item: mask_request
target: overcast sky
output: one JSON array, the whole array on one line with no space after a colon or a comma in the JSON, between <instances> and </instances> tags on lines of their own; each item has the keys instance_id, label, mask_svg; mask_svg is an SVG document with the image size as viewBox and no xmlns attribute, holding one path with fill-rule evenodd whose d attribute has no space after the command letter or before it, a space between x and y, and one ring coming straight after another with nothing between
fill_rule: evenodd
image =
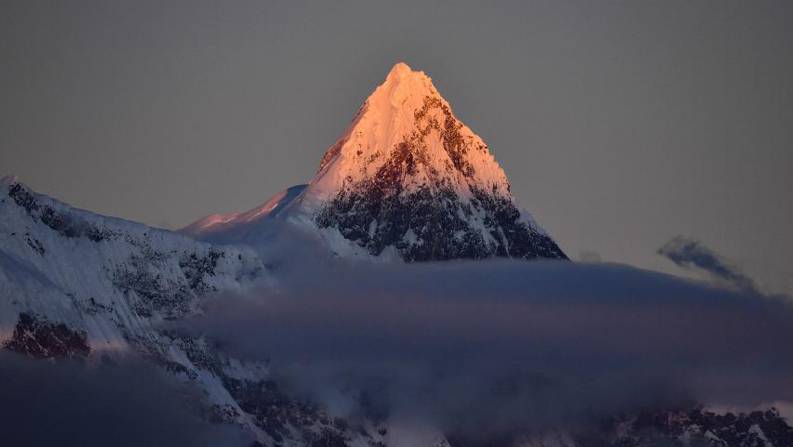
<instances>
[{"instance_id":1,"label":"overcast sky","mask_svg":"<svg viewBox=\"0 0 793 447\"><path fill-rule=\"evenodd\" d=\"M325 149L340 135L359 106L398 60L428 73L459 117L487 142L509 177L516 197L558 241L573 259L589 251L606 260L665 270L675 268L655 250L676 235L698 238L774 289L793 290L790 256L793 250L793 3L784 1L508 2L473 4L454 2L87 1L0 1L0 174L14 173L33 188L85 209L167 227L178 228L206 214L250 209L283 188L310 180Z\"/></svg>"}]
</instances>

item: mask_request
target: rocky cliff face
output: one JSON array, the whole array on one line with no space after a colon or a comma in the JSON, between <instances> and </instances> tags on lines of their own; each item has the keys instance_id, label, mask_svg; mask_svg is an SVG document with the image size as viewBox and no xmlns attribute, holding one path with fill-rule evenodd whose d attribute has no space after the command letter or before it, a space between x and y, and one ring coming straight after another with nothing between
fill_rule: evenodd
<instances>
[{"instance_id":1,"label":"rocky cliff face","mask_svg":"<svg viewBox=\"0 0 793 447\"><path fill-rule=\"evenodd\" d=\"M675 445L702 446L738 446L743 447L758 446L784 446L793 444L793 428L773 409L743 413L716 413L698 406L687 408L664 411L646 411L628 417L618 418L604 424L605 430L599 435L582 435L578 445L645 446Z\"/></svg>"}]
</instances>

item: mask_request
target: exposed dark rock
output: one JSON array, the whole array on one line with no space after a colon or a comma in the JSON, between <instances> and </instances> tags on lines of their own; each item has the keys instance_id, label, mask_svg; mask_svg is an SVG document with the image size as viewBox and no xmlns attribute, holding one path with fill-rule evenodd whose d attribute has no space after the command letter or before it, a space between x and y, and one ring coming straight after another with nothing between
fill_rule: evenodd
<instances>
[{"instance_id":1,"label":"exposed dark rock","mask_svg":"<svg viewBox=\"0 0 793 447\"><path fill-rule=\"evenodd\" d=\"M72 238L85 237L92 241L97 242L116 236L114 232L105 229L101 229L90 223L70 215L62 213L49 205L42 204L37 200L36 196L32 193L20 183L16 183L9 186L8 195L17 205L25 209L28 214L35 219L43 223L53 230L65 237Z\"/></svg>"},{"instance_id":2,"label":"exposed dark rock","mask_svg":"<svg viewBox=\"0 0 793 447\"><path fill-rule=\"evenodd\" d=\"M510 198L500 196L496 191L485 191L475 186L473 179L469 184L474 196L470 201L463 201L456 193L447 176L433 170L428 161L425 138L433 129L440 133L444 149L452 161L449 171L457 171L467 178L473 178L476 172L465 156L469 151L487 151L485 147L475 146L460 135L461 124L456 120L447 106L437 98L426 97L423 108L415 112L418 129L395 147L388 159L370 179L354 181L351 177L330 203L319 211L315 219L320 228L337 228L344 237L367 249L372 255L378 255L392 245L406 261L426 261L464 258L473 259L493 257L568 259L553 240L522 221L520 213ZM406 187L405 180L414 175L421 164L431 172L435 183ZM439 108L445 118L443 124L434 118L428 118L428 110ZM484 216L484 231L472 223L474 216Z\"/></svg>"},{"instance_id":3,"label":"exposed dark rock","mask_svg":"<svg viewBox=\"0 0 793 447\"><path fill-rule=\"evenodd\" d=\"M85 359L91 351L84 331L71 329L65 323L54 323L28 313L20 313L11 339L4 343L5 349L38 359L63 359L68 358Z\"/></svg>"},{"instance_id":4,"label":"exposed dark rock","mask_svg":"<svg viewBox=\"0 0 793 447\"><path fill-rule=\"evenodd\" d=\"M106 305L99 302L93 297L89 297L88 299L79 300L75 300L76 305L84 312L89 315L94 315L102 313L108 313L113 311L113 305Z\"/></svg>"},{"instance_id":5,"label":"exposed dark rock","mask_svg":"<svg viewBox=\"0 0 793 447\"><path fill-rule=\"evenodd\" d=\"M600 430L580 435L576 440L577 444L584 446L630 447L635 446L663 446L752 447L793 447L793 428L774 408L764 411L756 411L749 413L732 413L718 414L705 410L697 405L690 408L666 411L644 411L629 417L616 418L603 424Z\"/></svg>"},{"instance_id":6,"label":"exposed dark rock","mask_svg":"<svg viewBox=\"0 0 793 447\"><path fill-rule=\"evenodd\" d=\"M46 251L43 245L38 239L30 237L29 234L26 234L26 243L36 252L40 255L44 255Z\"/></svg>"},{"instance_id":7,"label":"exposed dark rock","mask_svg":"<svg viewBox=\"0 0 793 447\"><path fill-rule=\"evenodd\" d=\"M179 264L182 269L191 289L198 293L205 293L209 291L214 291L208 286L204 280L205 275L214 277L217 266L218 259L225 256L225 253L211 248L206 255L201 255L193 253L180 259Z\"/></svg>"},{"instance_id":8,"label":"exposed dark rock","mask_svg":"<svg viewBox=\"0 0 793 447\"><path fill-rule=\"evenodd\" d=\"M210 372L220 379L224 387L234 399L242 410L251 416L254 423L278 443L290 440L296 440L305 445L318 446L345 446L349 438L346 434L349 430L347 422L342 419L332 419L316 404L305 399L298 398L271 379L241 379L230 376L224 369L228 365L228 361L220 357L214 347L204 340L173 331L164 331L161 335L168 338L185 353L187 357L195 367ZM224 407L215 409L211 416L217 419L231 417L236 410ZM156 345L151 347L156 352Z\"/></svg>"},{"instance_id":9,"label":"exposed dark rock","mask_svg":"<svg viewBox=\"0 0 793 447\"><path fill-rule=\"evenodd\" d=\"M192 302L195 295L190 289L186 281L182 283L170 278L164 278L144 259L139 256L133 255L128 262L117 266L112 275L113 284L127 294L134 292L141 301L137 302L133 301L133 308L139 316L151 317L153 311L159 312L166 318L174 318L185 315L190 311Z\"/></svg>"}]
</instances>

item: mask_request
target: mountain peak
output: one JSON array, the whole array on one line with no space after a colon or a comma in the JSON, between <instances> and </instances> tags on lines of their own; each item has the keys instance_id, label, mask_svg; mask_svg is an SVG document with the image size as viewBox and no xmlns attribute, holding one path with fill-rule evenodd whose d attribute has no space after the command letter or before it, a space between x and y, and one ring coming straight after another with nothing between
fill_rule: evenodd
<instances>
[{"instance_id":1,"label":"mountain peak","mask_svg":"<svg viewBox=\"0 0 793 447\"><path fill-rule=\"evenodd\" d=\"M413 112L422 107L425 99L429 97L442 99L439 93L433 84L431 78L422 71L415 71L402 61L394 65L384 81L366 100L362 109L363 113L368 115L368 120L385 130L392 130L397 131L402 130L404 126L411 126L414 120Z\"/></svg>"},{"instance_id":2,"label":"mountain peak","mask_svg":"<svg viewBox=\"0 0 793 447\"><path fill-rule=\"evenodd\" d=\"M412 73L416 73L412 69L407 63L400 61L395 64L391 69L387 77L388 78L397 77L402 75Z\"/></svg>"},{"instance_id":3,"label":"mountain peak","mask_svg":"<svg viewBox=\"0 0 793 447\"><path fill-rule=\"evenodd\" d=\"M328 149L321 162L319 170L301 198L301 202L321 227L334 227L346 238L367 248L376 256L387 246L396 246L406 260L420 260L498 256L564 258L564 254L527 213L523 214L515 208L507 177L482 139L455 117L449 103L444 99L424 72L414 70L402 61L392 67L385 80L366 100L341 138ZM431 228L445 221L456 233L440 242L432 232L453 231L448 228ZM431 221L416 220L410 223L411 215L422 209ZM509 237L519 237L524 245L509 241ZM533 239L538 245L530 248L524 243ZM499 214L505 219L498 225L495 214Z\"/></svg>"},{"instance_id":4,"label":"mountain peak","mask_svg":"<svg viewBox=\"0 0 793 447\"><path fill-rule=\"evenodd\" d=\"M198 237L210 237L214 240L266 240L257 235L269 234L266 225L280 221L294 222L318 232L334 253L361 253L388 258L393 254L406 261L428 261L449 259L498 257L568 259L559 247L535 222L529 214L518 209L511 194L509 182L484 141L454 115L448 102L442 97L426 74L400 62L392 67L385 79L364 102L343 134L326 152L312 181L291 199L276 198L282 219L270 219L272 205L266 204L247 213L224 216L211 216L184 230Z\"/></svg>"},{"instance_id":5,"label":"mountain peak","mask_svg":"<svg viewBox=\"0 0 793 447\"><path fill-rule=\"evenodd\" d=\"M508 194L509 186L505 174L490 153L485 143L472 131L455 117L448 102L444 99L424 72L411 69L406 63L398 62L390 71L385 80L366 100L343 135L327 151L321 162L319 171L309 187L309 195L322 202L343 188L343 183L370 178L396 153L410 152L420 172L411 172L418 184L429 184L437 176L467 177L471 180L477 180L483 188ZM469 187L459 187L455 192L470 196ZM462 179L456 178L452 183L461 186Z\"/></svg>"},{"instance_id":6,"label":"mountain peak","mask_svg":"<svg viewBox=\"0 0 793 447\"><path fill-rule=\"evenodd\" d=\"M414 71L410 66L403 62L397 62L391 69L388 74L384 83L385 85L400 84L406 83L409 84L413 83L412 87L415 87L417 83L431 84L431 79L422 71Z\"/></svg>"}]
</instances>

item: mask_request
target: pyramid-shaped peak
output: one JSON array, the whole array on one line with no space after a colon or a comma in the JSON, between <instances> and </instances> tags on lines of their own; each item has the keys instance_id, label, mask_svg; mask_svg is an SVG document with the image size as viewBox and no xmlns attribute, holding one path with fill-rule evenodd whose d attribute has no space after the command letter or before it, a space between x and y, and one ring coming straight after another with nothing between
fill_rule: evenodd
<instances>
[{"instance_id":1,"label":"pyramid-shaped peak","mask_svg":"<svg viewBox=\"0 0 793 447\"><path fill-rule=\"evenodd\" d=\"M386 79L403 79L409 76L414 76L427 77L425 73L421 71L414 71L409 65L404 62L397 62L391 69Z\"/></svg>"},{"instance_id":2,"label":"pyramid-shaped peak","mask_svg":"<svg viewBox=\"0 0 793 447\"><path fill-rule=\"evenodd\" d=\"M407 97L422 98L426 96L440 96L432 83L432 79L422 71L416 71L403 62L398 62L390 70L385 80L370 98L370 103L375 102L377 97L387 97L401 102ZM403 105L410 106L415 104L405 104Z\"/></svg>"},{"instance_id":3,"label":"pyramid-shaped peak","mask_svg":"<svg viewBox=\"0 0 793 447\"><path fill-rule=\"evenodd\" d=\"M465 258L476 259L492 257L567 259L562 251L529 214L518 209L512 196L507 178L484 141L454 115L450 105L440 94L426 74L400 62L392 67L385 79L364 102L343 134L326 152L313 179L279 214L284 220L318 230L335 255L365 253L386 258L395 256L407 261L428 261ZM228 219L224 217L213 217L196 225L199 234L208 228L220 235L226 229L241 225L234 233L255 237L249 226L269 215L256 211ZM258 209L268 210L273 207L266 205Z\"/></svg>"},{"instance_id":4,"label":"pyramid-shaped peak","mask_svg":"<svg viewBox=\"0 0 793 447\"><path fill-rule=\"evenodd\" d=\"M404 62L398 62L391 69L386 78L367 99L344 134L325 153L317 175L309 187L309 195L317 196L320 201L325 201L343 189L345 184L374 178L377 172L394 157L407 157L408 152L416 164L410 168L409 178L402 179L414 186L444 184L454 186L456 192L468 196L472 195L468 183L476 184L479 189L498 192L505 197L509 197L509 185L505 175L480 137L455 117L448 102L444 99L424 72L414 70Z\"/></svg>"},{"instance_id":5,"label":"pyramid-shaped peak","mask_svg":"<svg viewBox=\"0 0 793 447\"><path fill-rule=\"evenodd\" d=\"M390 71L389 76L402 73L410 72L414 71L412 69L407 63L400 61L395 64Z\"/></svg>"},{"instance_id":6,"label":"pyramid-shaped peak","mask_svg":"<svg viewBox=\"0 0 793 447\"><path fill-rule=\"evenodd\" d=\"M377 256L394 249L403 260L410 261L494 257L566 259L564 253L527 213L522 213L516 206L505 174L482 139L456 117L447 101L442 97L426 74L400 62L393 66L385 80L367 99L343 135L326 151L316 175L301 195L299 202L303 213L321 229L330 231L330 238L343 238Z\"/></svg>"}]
</instances>

